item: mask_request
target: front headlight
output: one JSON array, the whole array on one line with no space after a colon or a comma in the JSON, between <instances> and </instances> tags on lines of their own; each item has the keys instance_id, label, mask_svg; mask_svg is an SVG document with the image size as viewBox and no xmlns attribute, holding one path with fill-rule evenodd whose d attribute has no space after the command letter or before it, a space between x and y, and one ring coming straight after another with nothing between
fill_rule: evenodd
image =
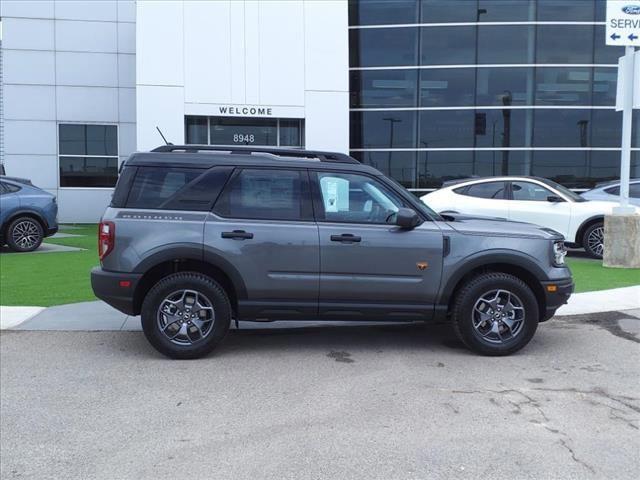
<instances>
[{"instance_id":1,"label":"front headlight","mask_svg":"<svg viewBox=\"0 0 640 480\"><path fill-rule=\"evenodd\" d=\"M559 266L563 266L565 263L565 258L567 251L563 241L554 241L553 245L553 249L554 265Z\"/></svg>"}]
</instances>

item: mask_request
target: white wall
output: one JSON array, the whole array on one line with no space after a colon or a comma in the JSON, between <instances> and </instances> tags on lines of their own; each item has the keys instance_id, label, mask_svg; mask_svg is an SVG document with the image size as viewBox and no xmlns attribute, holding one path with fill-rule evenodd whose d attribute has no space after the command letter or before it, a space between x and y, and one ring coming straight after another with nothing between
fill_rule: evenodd
<instances>
[{"instance_id":1,"label":"white wall","mask_svg":"<svg viewBox=\"0 0 640 480\"><path fill-rule=\"evenodd\" d=\"M0 4L3 28L2 48L3 52L4 160L7 174L31 178L35 184L57 195L59 203L59 221L64 222L97 222L108 203L112 189L59 188L57 124L63 122L116 124L119 128L119 156L125 159L135 148L135 9L133 0L83 1L35 1L3 0Z\"/></svg>"},{"instance_id":2,"label":"white wall","mask_svg":"<svg viewBox=\"0 0 640 480\"><path fill-rule=\"evenodd\" d=\"M348 152L348 31L347 2L342 0L229 0L215 2L193 1L146 1L137 3L136 45L137 95L137 145L140 150L154 148L163 142L154 127L159 126L170 142L184 143L184 114L219 115L220 105L272 107L273 117L306 118L306 147Z\"/></svg>"}]
</instances>

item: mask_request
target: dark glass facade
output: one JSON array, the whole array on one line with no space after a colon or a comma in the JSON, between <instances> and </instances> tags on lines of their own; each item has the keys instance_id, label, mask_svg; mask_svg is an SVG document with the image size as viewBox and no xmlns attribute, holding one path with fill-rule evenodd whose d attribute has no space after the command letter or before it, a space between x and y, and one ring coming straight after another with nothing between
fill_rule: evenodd
<instances>
[{"instance_id":1,"label":"dark glass facade","mask_svg":"<svg viewBox=\"0 0 640 480\"><path fill-rule=\"evenodd\" d=\"M541 175L580 190L619 176L621 114L615 111L617 62L624 49L605 46L604 33L605 0L349 0L350 82L350 154L396 178L402 185L419 192L439 187L443 181L474 175ZM632 176L640 176L640 123L634 120Z\"/></svg>"}]
</instances>

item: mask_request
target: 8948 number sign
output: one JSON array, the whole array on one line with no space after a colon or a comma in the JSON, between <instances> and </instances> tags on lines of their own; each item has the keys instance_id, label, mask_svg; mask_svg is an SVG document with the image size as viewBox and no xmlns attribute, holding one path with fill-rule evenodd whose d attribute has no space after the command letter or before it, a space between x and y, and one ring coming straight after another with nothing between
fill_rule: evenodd
<instances>
[{"instance_id":1,"label":"8948 number sign","mask_svg":"<svg viewBox=\"0 0 640 480\"><path fill-rule=\"evenodd\" d=\"M233 139L234 143L253 143L255 140L255 136L252 134L239 134L237 133L233 135Z\"/></svg>"}]
</instances>

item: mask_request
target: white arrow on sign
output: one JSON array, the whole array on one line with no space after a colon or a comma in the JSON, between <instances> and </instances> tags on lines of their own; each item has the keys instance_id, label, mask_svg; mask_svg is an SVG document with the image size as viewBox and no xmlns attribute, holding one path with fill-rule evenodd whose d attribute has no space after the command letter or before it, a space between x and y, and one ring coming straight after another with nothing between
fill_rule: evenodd
<instances>
[{"instance_id":1,"label":"white arrow on sign","mask_svg":"<svg viewBox=\"0 0 640 480\"><path fill-rule=\"evenodd\" d=\"M606 44L614 46L640 46L640 0L607 0L606 21Z\"/></svg>"}]
</instances>

